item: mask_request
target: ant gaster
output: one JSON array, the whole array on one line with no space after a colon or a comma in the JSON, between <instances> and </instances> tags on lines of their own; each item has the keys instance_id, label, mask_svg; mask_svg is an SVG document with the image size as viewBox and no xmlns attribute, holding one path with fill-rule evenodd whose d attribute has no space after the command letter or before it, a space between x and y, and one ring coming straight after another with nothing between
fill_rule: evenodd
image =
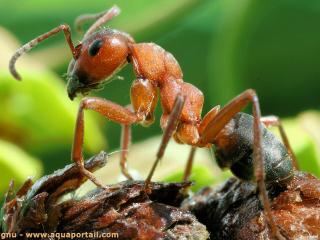
<instances>
[{"instance_id":1,"label":"ant gaster","mask_svg":"<svg viewBox=\"0 0 320 240\"><path fill-rule=\"evenodd\" d=\"M161 127L164 131L163 138L157 154L157 158L146 180L146 188L150 182L156 166L162 157L169 139L173 136L177 142L192 145L191 151L185 171L184 180L188 180L191 172L193 158L196 147L216 147L215 151L219 167L230 168L235 175L243 180L256 181L267 219L274 237L283 238L275 225L270 209L269 201L265 185L285 185L292 179L295 166L295 157L278 118L273 116L261 118L258 98L254 90L248 89L236 97L221 109L217 106L213 108L201 119L201 115L204 97L201 91L193 85L183 81L183 75L180 67L173 55L154 43L136 43L129 34L113 29L96 29L120 13L120 9L116 5L107 11L96 15L87 15L81 16L75 21L79 24L87 20L98 19L84 35L82 42L74 48L71 38L70 27L65 24L61 25L29 42L16 51L10 62L10 71L16 79L21 79L15 69L15 62L23 54L42 41L63 30L73 56L67 72L68 83L67 90L71 100L79 93L86 93L106 82L126 64L131 62L136 78L131 85L131 108L121 106L105 99L94 97L86 97L81 101L77 118L72 153L72 160L76 162L81 172L99 187L104 187L85 166L82 153L84 133L84 110L89 109L98 112L110 120L122 125L122 133L121 146L122 150L120 163L122 172L128 179L132 179L127 169L127 152L131 138L131 125L135 123L147 126L154 122L154 112L158 99L159 93L163 112L160 122ZM267 126L274 125L279 127L284 146L262 123ZM253 116L239 112L250 103L253 105Z\"/></svg>"}]
</instances>

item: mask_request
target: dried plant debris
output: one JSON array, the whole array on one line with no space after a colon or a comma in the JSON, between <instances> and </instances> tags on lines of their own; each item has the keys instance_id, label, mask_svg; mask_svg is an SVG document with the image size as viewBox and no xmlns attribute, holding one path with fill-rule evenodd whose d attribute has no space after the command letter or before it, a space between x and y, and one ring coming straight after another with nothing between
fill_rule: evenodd
<instances>
[{"instance_id":1,"label":"dried plant debris","mask_svg":"<svg viewBox=\"0 0 320 240\"><path fill-rule=\"evenodd\" d=\"M52 207L62 195L77 189L80 185L86 181L86 178L80 174L78 167L74 164L68 164L65 168L55 171L53 174L42 177L33 184L31 179L27 180L17 193L14 193L13 186L13 182L11 182L10 186L5 198L5 202L1 209L1 232L19 232L23 229L28 228L37 228L48 220L48 213L55 207ZM102 167L106 164L107 156L106 152L101 152L101 153L85 162L85 166L89 171L94 171Z\"/></svg>"},{"instance_id":2,"label":"dried plant debris","mask_svg":"<svg viewBox=\"0 0 320 240\"><path fill-rule=\"evenodd\" d=\"M1 224L2 232L14 232L20 234L28 232L48 232L71 233L87 232L106 233L118 233L118 239L208 239L209 235L205 226L198 221L189 211L178 209L185 196L183 190L190 186L191 182L181 183L150 183L149 192L145 190L144 181L127 181L106 187L106 189L95 189L81 197L73 196L70 200L58 201L61 196L76 189L86 180L79 172L75 164L70 164L64 168L40 179L34 183L29 178L18 192L14 193L12 183L6 196L5 203L1 210ZM86 162L86 168L93 171L105 165L107 154L103 152Z\"/></svg>"},{"instance_id":3,"label":"dried plant debris","mask_svg":"<svg viewBox=\"0 0 320 240\"><path fill-rule=\"evenodd\" d=\"M227 180L219 189L213 189L208 187L203 189L191 198L183 201L182 208L193 212L200 222L207 226L211 239L271 239L270 234L270 230L264 219L261 205L257 194L255 185L247 182L242 182L234 178ZM320 239L320 180L309 174L300 172L296 172L295 176L291 183L284 189L275 189L269 190L270 197L273 198L272 205L272 211L276 224L280 229L281 233L288 239Z\"/></svg>"},{"instance_id":4,"label":"dried plant debris","mask_svg":"<svg viewBox=\"0 0 320 240\"><path fill-rule=\"evenodd\" d=\"M93 229L100 231L115 232L120 233L120 239L208 239L208 234L205 227L196 220L196 219L190 212L181 210L173 205L180 205L183 196L179 191L191 185L190 183L176 184L165 184L153 183L151 187L151 192L146 194L143 182L137 182L123 182L116 185L112 186L115 190L110 191L104 190L97 190L79 199L70 200L64 203L61 212L63 216L57 228L57 232L70 232L89 231Z\"/></svg>"}]
</instances>

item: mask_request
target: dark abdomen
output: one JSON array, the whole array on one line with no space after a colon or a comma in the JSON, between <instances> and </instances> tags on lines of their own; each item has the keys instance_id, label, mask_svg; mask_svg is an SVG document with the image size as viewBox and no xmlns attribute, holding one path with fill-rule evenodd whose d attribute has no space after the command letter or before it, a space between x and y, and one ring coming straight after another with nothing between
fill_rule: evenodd
<instances>
[{"instance_id":1,"label":"dark abdomen","mask_svg":"<svg viewBox=\"0 0 320 240\"><path fill-rule=\"evenodd\" d=\"M251 115L243 113L238 113L225 127L218 135L215 142L216 149L215 153L218 164L221 168L230 168L234 175L244 180L254 180L253 163L253 118ZM281 185L291 180L293 173L293 168L292 161L285 147L275 135L264 126L262 128L262 139L263 137L262 146L264 159L265 173L265 179L266 183L278 183Z\"/></svg>"}]
</instances>

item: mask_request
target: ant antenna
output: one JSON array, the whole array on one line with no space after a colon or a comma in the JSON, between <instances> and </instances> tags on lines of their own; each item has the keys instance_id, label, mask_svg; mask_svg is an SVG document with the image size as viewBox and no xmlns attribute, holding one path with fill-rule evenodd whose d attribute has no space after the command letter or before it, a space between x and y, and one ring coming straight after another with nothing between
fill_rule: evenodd
<instances>
[{"instance_id":1,"label":"ant antenna","mask_svg":"<svg viewBox=\"0 0 320 240\"><path fill-rule=\"evenodd\" d=\"M97 14L90 14L80 15L75 21L75 25L78 32L82 32L82 26L84 22L89 20L93 20L97 19L97 21L91 25L91 26L84 35L83 39L84 39L91 34L98 28L102 25L109 21L116 16L120 14L121 11L119 7L115 5L108 10Z\"/></svg>"},{"instance_id":2,"label":"ant antenna","mask_svg":"<svg viewBox=\"0 0 320 240\"><path fill-rule=\"evenodd\" d=\"M76 30L78 34L83 34L83 26L86 21L95 20L99 19L100 18L106 14L109 10L98 13L90 14L84 14L79 16L75 19L74 24Z\"/></svg>"},{"instance_id":3,"label":"ant antenna","mask_svg":"<svg viewBox=\"0 0 320 240\"><path fill-rule=\"evenodd\" d=\"M15 78L18 80L21 80L21 77L16 70L15 65L16 62L19 57L30 50L44 40L45 40L58 33L61 31L63 31L67 42L72 53L74 59L77 59L79 52L74 46L72 42L71 35L71 31L69 25L65 24L63 24L45 33L30 41L18 49L15 53L11 58L9 64L9 68L10 72L13 76Z\"/></svg>"},{"instance_id":4,"label":"ant antenna","mask_svg":"<svg viewBox=\"0 0 320 240\"><path fill-rule=\"evenodd\" d=\"M107 154L107 157L109 157L114 154L121 152L126 152L130 151L126 149L122 149L120 150L116 150L112 152Z\"/></svg>"}]
</instances>

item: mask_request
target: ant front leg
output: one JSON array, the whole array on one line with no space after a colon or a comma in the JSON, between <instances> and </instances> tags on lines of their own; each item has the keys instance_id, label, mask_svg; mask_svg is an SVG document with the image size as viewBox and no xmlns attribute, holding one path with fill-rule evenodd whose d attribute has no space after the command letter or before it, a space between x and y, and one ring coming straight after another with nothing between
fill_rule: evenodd
<instances>
[{"instance_id":1,"label":"ant front leg","mask_svg":"<svg viewBox=\"0 0 320 240\"><path fill-rule=\"evenodd\" d=\"M89 179L96 185L103 188L104 186L96 178L93 174L84 167L83 151L84 131L84 109L90 109L101 114L110 120L125 125L130 125L139 121L139 117L126 108L107 100L99 98L93 97L88 97L90 98L85 98L81 101L78 113L74 137L74 141L72 151L72 160L77 164L79 168L81 173Z\"/></svg>"},{"instance_id":2,"label":"ant front leg","mask_svg":"<svg viewBox=\"0 0 320 240\"><path fill-rule=\"evenodd\" d=\"M285 239L280 233L274 221L272 214L269 200L265 184L264 162L262 145L262 141L261 122L260 123L261 116L259 102L258 98L255 91L251 89L248 89L232 100L228 104L222 108L216 116L209 123L208 122L204 128L199 145L205 145L209 143L214 143L216 137L229 121L246 106L251 102L253 106L253 115L254 119L253 126L254 141L253 146L254 171L255 177L259 190L260 196L268 222L270 226L272 236L281 239Z\"/></svg>"},{"instance_id":3,"label":"ant front leg","mask_svg":"<svg viewBox=\"0 0 320 240\"><path fill-rule=\"evenodd\" d=\"M285 146L292 160L294 168L297 170L299 170L298 162L295 154L289 142L289 140L281 122L280 118L277 116L271 115L273 116L265 116L260 119L262 123L264 123L267 127L272 126L274 126L278 128L280 135Z\"/></svg>"}]
</instances>

